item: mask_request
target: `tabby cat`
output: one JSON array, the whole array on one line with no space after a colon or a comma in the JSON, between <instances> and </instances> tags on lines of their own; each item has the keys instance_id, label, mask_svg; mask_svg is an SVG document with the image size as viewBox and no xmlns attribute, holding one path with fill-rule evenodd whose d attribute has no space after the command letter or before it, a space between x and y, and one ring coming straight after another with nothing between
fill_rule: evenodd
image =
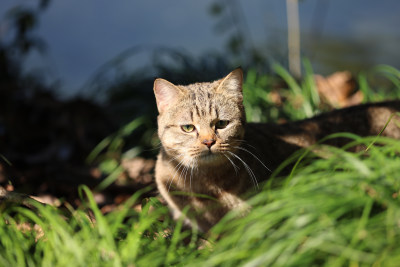
<instances>
[{"instance_id":1,"label":"tabby cat","mask_svg":"<svg viewBox=\"0 0 400 267\"><path fill-rule=\"evenodd\" d=\"M284 124L246 123L242 92L243 73L241 69L236 69L222 79L212 82L191 84L186 86L175 85L163 79L155 79L154 90L159 113L158 120L158 134L161 141L161 149L157 160L155 174L159 191L168 204L176 219L182 216L183 208L188 207L186 222L202 231L206 232L230 210L249 210L244 198L246 192L258 187L258 183L267 179L270 175L271 170L275 170L280 164L298 149L312 145L325 136L337 132L351 132L361 136L376 135L381 131L391 114L400 110L400 101L396 101L362 105L340 110L336 110L310 119ZM399 119L396 115L381 135L400 138ZM346 143L346 139L335 139L329 141L331 145L341 146Z\"/></svg>"}]
</instances>

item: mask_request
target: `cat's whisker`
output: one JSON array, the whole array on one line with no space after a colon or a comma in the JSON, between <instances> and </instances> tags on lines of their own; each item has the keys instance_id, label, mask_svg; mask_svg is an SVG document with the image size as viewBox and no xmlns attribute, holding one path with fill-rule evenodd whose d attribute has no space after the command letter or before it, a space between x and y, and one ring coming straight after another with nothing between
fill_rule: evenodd
<instances>
[{"instance_id":1,"label":"cat's whisker","mask_svg":"<svg viewBox=\"0 0 400 267\"><path fill-rule=\"evenodd\" d=\"M161 147L163 149L167 152L178 152L177 149L173 148L169 148Z\"/></svg>"},{"instance_id":2,"label":"cat's whisker","mask_svg":"<svg viewBox=\"0 0 400 267\"><path fill-rule=\"evenodd\" d=\"M178 155L174 157L169 160L168 163L172 163L171 162L176 160L182 155Z\"/></svg>"},{"instance_id":3,"label":"cat's whisker","mask_svg":"<svg viewBox=\"0 0 400 267\"><path fill-rule=\"evenodd\" d=\"M191 183L193 172L193 168L195 160L193 157L188 163L188 165L185 172L184 177L184 185L186 188L186 182L187 174L189 173L189 169L190 169L189 184L189 188L191 191Z\"/></svg>"},{"instance_id":4,"label":"cat's whisker","mask_svg":"<svg viewBox=\"0 0 400 267\"><path fill-rule=\"evenodd\" d=\"M232 152L228 151L226 152L233 156L237 158L238 160L242 162L242 163L246 169L246 170L250 176L252 180L256 190L257 189L259 188L258 184L257 179L255 176L255 175L249 166L238 156Z\"/></svg>"},{"instance_id":5,"label":"cat's whisker","mask_svg":"<svg viewBox=\"0 0 400 267\"><path fill-rule=\"evenodd\" d=\"M196 159L194 158L193 158L190 165L190 171L189 184L189 188L191 192L192 190L192 180L194 168L196 167L197 163Z\"/></svg>"},{"instance_id":6,"label":"cat's whisker","mask_svg":"<svg viewBox=\"0 0 400 267\"><path fill-rule=\"evenodd\" d=\"M249 143L247 140L240 140L242 144L247 146L255 150L257 150L257 148L250 144Z\"/></svg>"},{"instance_id":7,"label":"cat's whisker","mask_svg":"<svg viewBox=\"0 0 400 267\"><path fill-rule=\"evenodd\" d=\"M167 185L169 183L168 189L168 193L172 185L173 181L175 177L178 173L182 166L184 167L183 162L183 160L181 161L176 165L174 169L175 169L175 172L173 177L168 179L167 181Z\"/></svg>"},{"instance_id":8,"label":"cat's whisker","mask_svg":"<svg viewBox=\"0 0 400 267\"><path fill-rule=\"evenodd\" d=\"M196 172L194 173L198 172L199 168L199 165L197 160L195 160L194 164L194 168L192 169ZM193 175L191 178L191 181L190 181L192 185Z\"/></svg>"},{"instance_id":9,"label":"cat's whisker","mask_svg":"<svg viewBox=\"0 0 400 267\"><path fill-rule=\"evenodd\" d=\"M229 160L233 167L236 174L237 176L239 168L228 156L224 153L222 154Z\"/></svg>"},{"instance_id":10,"label":"cat's whisker","mask_svg":"<svg viewBox=\"0 0 400 267\"><path fill-rule=\"evenodd\" d=\"M187 177L189 170L190 168L191 170L191 164L192 166L193 159L191 159L187 164L187 166L185 166L184 173L184 188L186 188L186 183Z\"/></svg>"},{"instance_id":11,"label":"cat's whisker","mask_svg":"<svg viewBox=\"0 0 400 267\"><path fill-rule=\"evenodd\" d=\"M233 147L235 148L246 152L253 156L257 161L261 163L263 167L267 169L268 171L272 173L272 172L258 157L250 151L242 147Z\"/></svg>"},{"instance_id":12,"label":"cat's whisker","mask_svg":"<svg viewBox=\"0 0 400 267\"><path fill-rule=\"evenodd\" d=\"M161 143L160 143L156 145L152 148L146 149L142 151L144 151L148 152L149 151L153 151L162 149L163 147Z\"/></svg>"},{"instance_id":13,"label":"cat's whisker","mask_svg":"<svg viewBox=\"0 0 400 267\"><path fill-rule=\"evenodd\" d=\"M182 171L181 174L180 174L178 179L178 183L180 183L180 181L182 178L183 175L183 189L186 189L186 176L188 167L186 166L184 166Z\"/></svg>"},{"instance_id":14,"label":"cat's whisker","mask_svg":"<svg viewBox=\"0 0 400 267\"><path fill-rule=\"evenodd\" d=\"M220 147L228 147L231 145L227 143L222 143L221 142Z\"/></svg>"}]
</instances>

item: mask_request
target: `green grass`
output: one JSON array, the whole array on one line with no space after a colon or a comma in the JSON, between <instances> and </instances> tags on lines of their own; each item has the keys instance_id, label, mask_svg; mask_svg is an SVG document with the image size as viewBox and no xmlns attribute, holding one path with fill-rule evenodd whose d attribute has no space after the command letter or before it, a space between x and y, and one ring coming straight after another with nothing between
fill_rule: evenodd
<instances>
[{"instance_id":1,"label":"green grass","mask_svg":"<svg viewBox=\"0 0 400 267\"><path fill-rule=\"evenodd\" d=\"M319 97L316 88L313 77L313 71L310 63L306 60L304 61L305 77L301 82L295 80L284 67L278 64L273 64L272 68L275 74L270 76L257 74L254 70L250 70L246 75L243 86L244 102L247 121L254 122L276 122L282 119L287 120L297 120L307 118L328 110ZM391 99L400 99L400 71L390 66L384 65L379 65L372 69L358 74L357 79L358 86L364 96L363 102L373 102ZM285 102L277 105L273 98L273 93L278 94ZM281 79L286 85L282 85Z\"/></svg>"},{"instance_id":2,"label":"green grass","mask_svg":"<svg viewBox=\"0 0 400 267\"><path fill-rule=\"evenodd\" d=\"M52 207L37 206L38 211L34 212L25 208L15 207L3 209L0 222L0 266L128 266L129 263L142 266L148 265L157 266L164 264L176 264L182 260L182 253L191 248L192 255L185 255L185 258L195 257L196 253L194 240L186 247L181 239L188 235L181 233L179 223L172 233L169 225L174 225L168 216L168 209L162 206L157 199L152 198L144 201L141 212L137 212L130 206L138 200L140 192L136 193L119 209L106 215L102 214L96 204L91 193L87 188L83 186L82 190L87 198L87 207L75 210L63 216L60 211ZM29 225L33 230L21 231L21 227ZM92 215L88 216L90 210Z\"/></svg>"},{"instance_id":3,"label":"green grass","mask_svg":"<svg viewBox=\"0 0 400 267\"><path fill-rule=\"evenodd\" d=\"M285 181L283 185L275 188L265 188L263 192L250 201L255 208L247 217L237 220L231 220L228 224L222 223L215 228L224 233L224 238L217 243L207 262L211 265L223 264L229 257L229 265L244 264L251 266L364 266L396 266L400 258L400 220L399 198L400 180L398 174L400 170L400 142L379 137L377 143L384 146L372 146L367 155L363 153L356 154L333 148L327 148L331 157L327 159L313 159L311 164L299 168L291 178ZM358 141L368 145L374 138L365 138Z\"/></svg>"},{"instance_id":4,"label":"green grass","mask_svg":"<svg viewBox=\"0 0 400 267\"><path fill-rule=\"evenodd\" d=\"M252 122L275 122L279 119L284 119L295 120L302 119L313 116L321 111L319 108L320 104L320 99L317 92L313 78L313 72L310 63L307 61L304 62L305 73L305 77L302 83L297 82L289 73L285 68L278 64L271 65L277 76L257 75L255 71L251 70L247 73L243 86L244 102L246 109L246 120ZM273 98L271 93L279 94L281 98L287 100L282 104L277 106ZM280 88L275 90L271 90L280 79L287 84L288 88Z\"/></svg>"},{"instance_id":5,"label":"green grass","mask_svg":"<svg viewBox=\"0 0 400 267\"><path fill-rule=\"evenodd\" d=\"M355 140L349 146L362 143L370 149L357 153L351 153L339 148L322 147L328 158L320 158L306 150L300 152L290 160L297 162L291 174L284 179L277 177L265 185L259 193L249 200L253 208L247 216L239 218L232 212L215 226L206 241L197 234L183 230L181 222L174 222L170 217L167 209L155 198L140 200L141 191L135 194L119 208L107 214L102 214L96 204L92 194L86 187L79 188L85 203L79 210L70 208L68 212L51 207L38 206L36 212L22 207L0 207L0 266L161 266L165 265L190 266L397 266L400 261L400 141L381 137L360 138L353 135L345 135ZM273 121L282 118L302 118L320 112L311 77L311 68L306 66L308 75L301 84L293 80L281 66L274 66L275 71L291 86L287 93L287 99L301 99L296 103L287 103L273 111L274 106L264 89L273 83L275 78L248 72L244 88L249 120L263 120L263 115ZM92 160L102 150L112 154L113 147L122 154L123 137L140 124L140 120L130 124L119 133L103 142L93 154ZM399 94L400 88L398 71L384 66L373 69L373 75L382 74L394 89L393 95ZM370 100L379 99L385 90L368 83L367 74L360 74L360 86ZM118 164L105 163L105 169L118 170ZM133 203L140 203L140 212L132 208Z\"/></svg>"}]
</instances>

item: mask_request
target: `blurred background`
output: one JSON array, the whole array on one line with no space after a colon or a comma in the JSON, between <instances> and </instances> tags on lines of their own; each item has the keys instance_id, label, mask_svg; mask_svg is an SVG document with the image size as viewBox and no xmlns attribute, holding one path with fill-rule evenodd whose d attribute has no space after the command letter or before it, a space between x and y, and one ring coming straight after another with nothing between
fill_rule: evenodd
<instances>
[{"instance_id":1,"label":"blurred background","mask_svg":"<svg viewBox=\"0 0 400 267\"><path fill-rule=\"evenodd\" d=\"M30 12L31 18L19 22L20 27L24 22L28 37L36 43L36 47L31 47L25 56L23 70L27 73L37 72L48 83L57 82L57 94L64 96L74 96L85 93L87 83L105 63L118 59L119 72L125 71L129 73L146 66L151 68L161 60L160 56L170 56L171 64L177 64L179 59L174 58L173 52L182 54L194 61L218 56L235 65L250 65L256 59L266 66L271 59L286 64L288 52L287 38L288 30L286 1L278 0L263 1L259 0L242 1L238 0L173 1L129 1L125 0L114 3L107 1L76 1L2 0L0 4L1 15L0 38L3 46L15 40L18 29L15 20ZM308 58L314 66L317 73L326 74L342 69L357 71L382 63L398 67L399 61L398 45L400 40L399 19L400 2L393 0L375 1L371 0L304 0L299 2L299 10L301 41L301 55ZM156 69L147 70L150 77L156 74Z\"/></svg>"},{"instance_id":2,"label":"blurred background","mask_svg":"<svg viewBox=\"0 0 400 267\"><path fill-rule=\"evenodd\" d=\"M136 182L115 184L107 189L128 193L150 183L153 160L157 152L157 139L155 135L156 108L152 88L153 78L162 77L176 83L186 84L196 81L207 81L220 78L238 65L256 75L273 75L271 64L279 64L288 70L295 79L300 80L305 71L300 67L302 58L307 59L313 72L325 76L344 69L356 76L379 64L386 64L399 69L400 19L400 2L395 0L301 0L268 0L215 0L193 1L162 0L142 1L123 0L115 2L100 0L77 1L25 0L1 0L0 8L0 183L8 188L35 194L67 197L75 192L78 184L85 183L93 187L105 181L105 185L110 185L109 175L119 168L122 157L136 160L125 163L125 178ZM280 86L279 80L273 86Z\"/></svg>"}]
</instances>

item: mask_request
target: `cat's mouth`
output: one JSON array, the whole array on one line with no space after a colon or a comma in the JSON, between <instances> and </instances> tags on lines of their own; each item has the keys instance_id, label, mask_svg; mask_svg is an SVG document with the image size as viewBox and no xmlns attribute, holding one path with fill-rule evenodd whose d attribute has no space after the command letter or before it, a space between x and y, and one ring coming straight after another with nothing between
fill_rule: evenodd
<instances>
[{"instance_id":1,"label":"cat's mouth","mask_svg":"<svg viewBox=\"0 0 400 267\"><path fill-rule=\"evenodd\" d=\"M206 151L205 151L199 155L198 159L203 162L205 163L209 163L213 162L213 163L217 162L222 158L222 154L218 152L214 152L210 150Z\"/></svg>"}]
</instances>

